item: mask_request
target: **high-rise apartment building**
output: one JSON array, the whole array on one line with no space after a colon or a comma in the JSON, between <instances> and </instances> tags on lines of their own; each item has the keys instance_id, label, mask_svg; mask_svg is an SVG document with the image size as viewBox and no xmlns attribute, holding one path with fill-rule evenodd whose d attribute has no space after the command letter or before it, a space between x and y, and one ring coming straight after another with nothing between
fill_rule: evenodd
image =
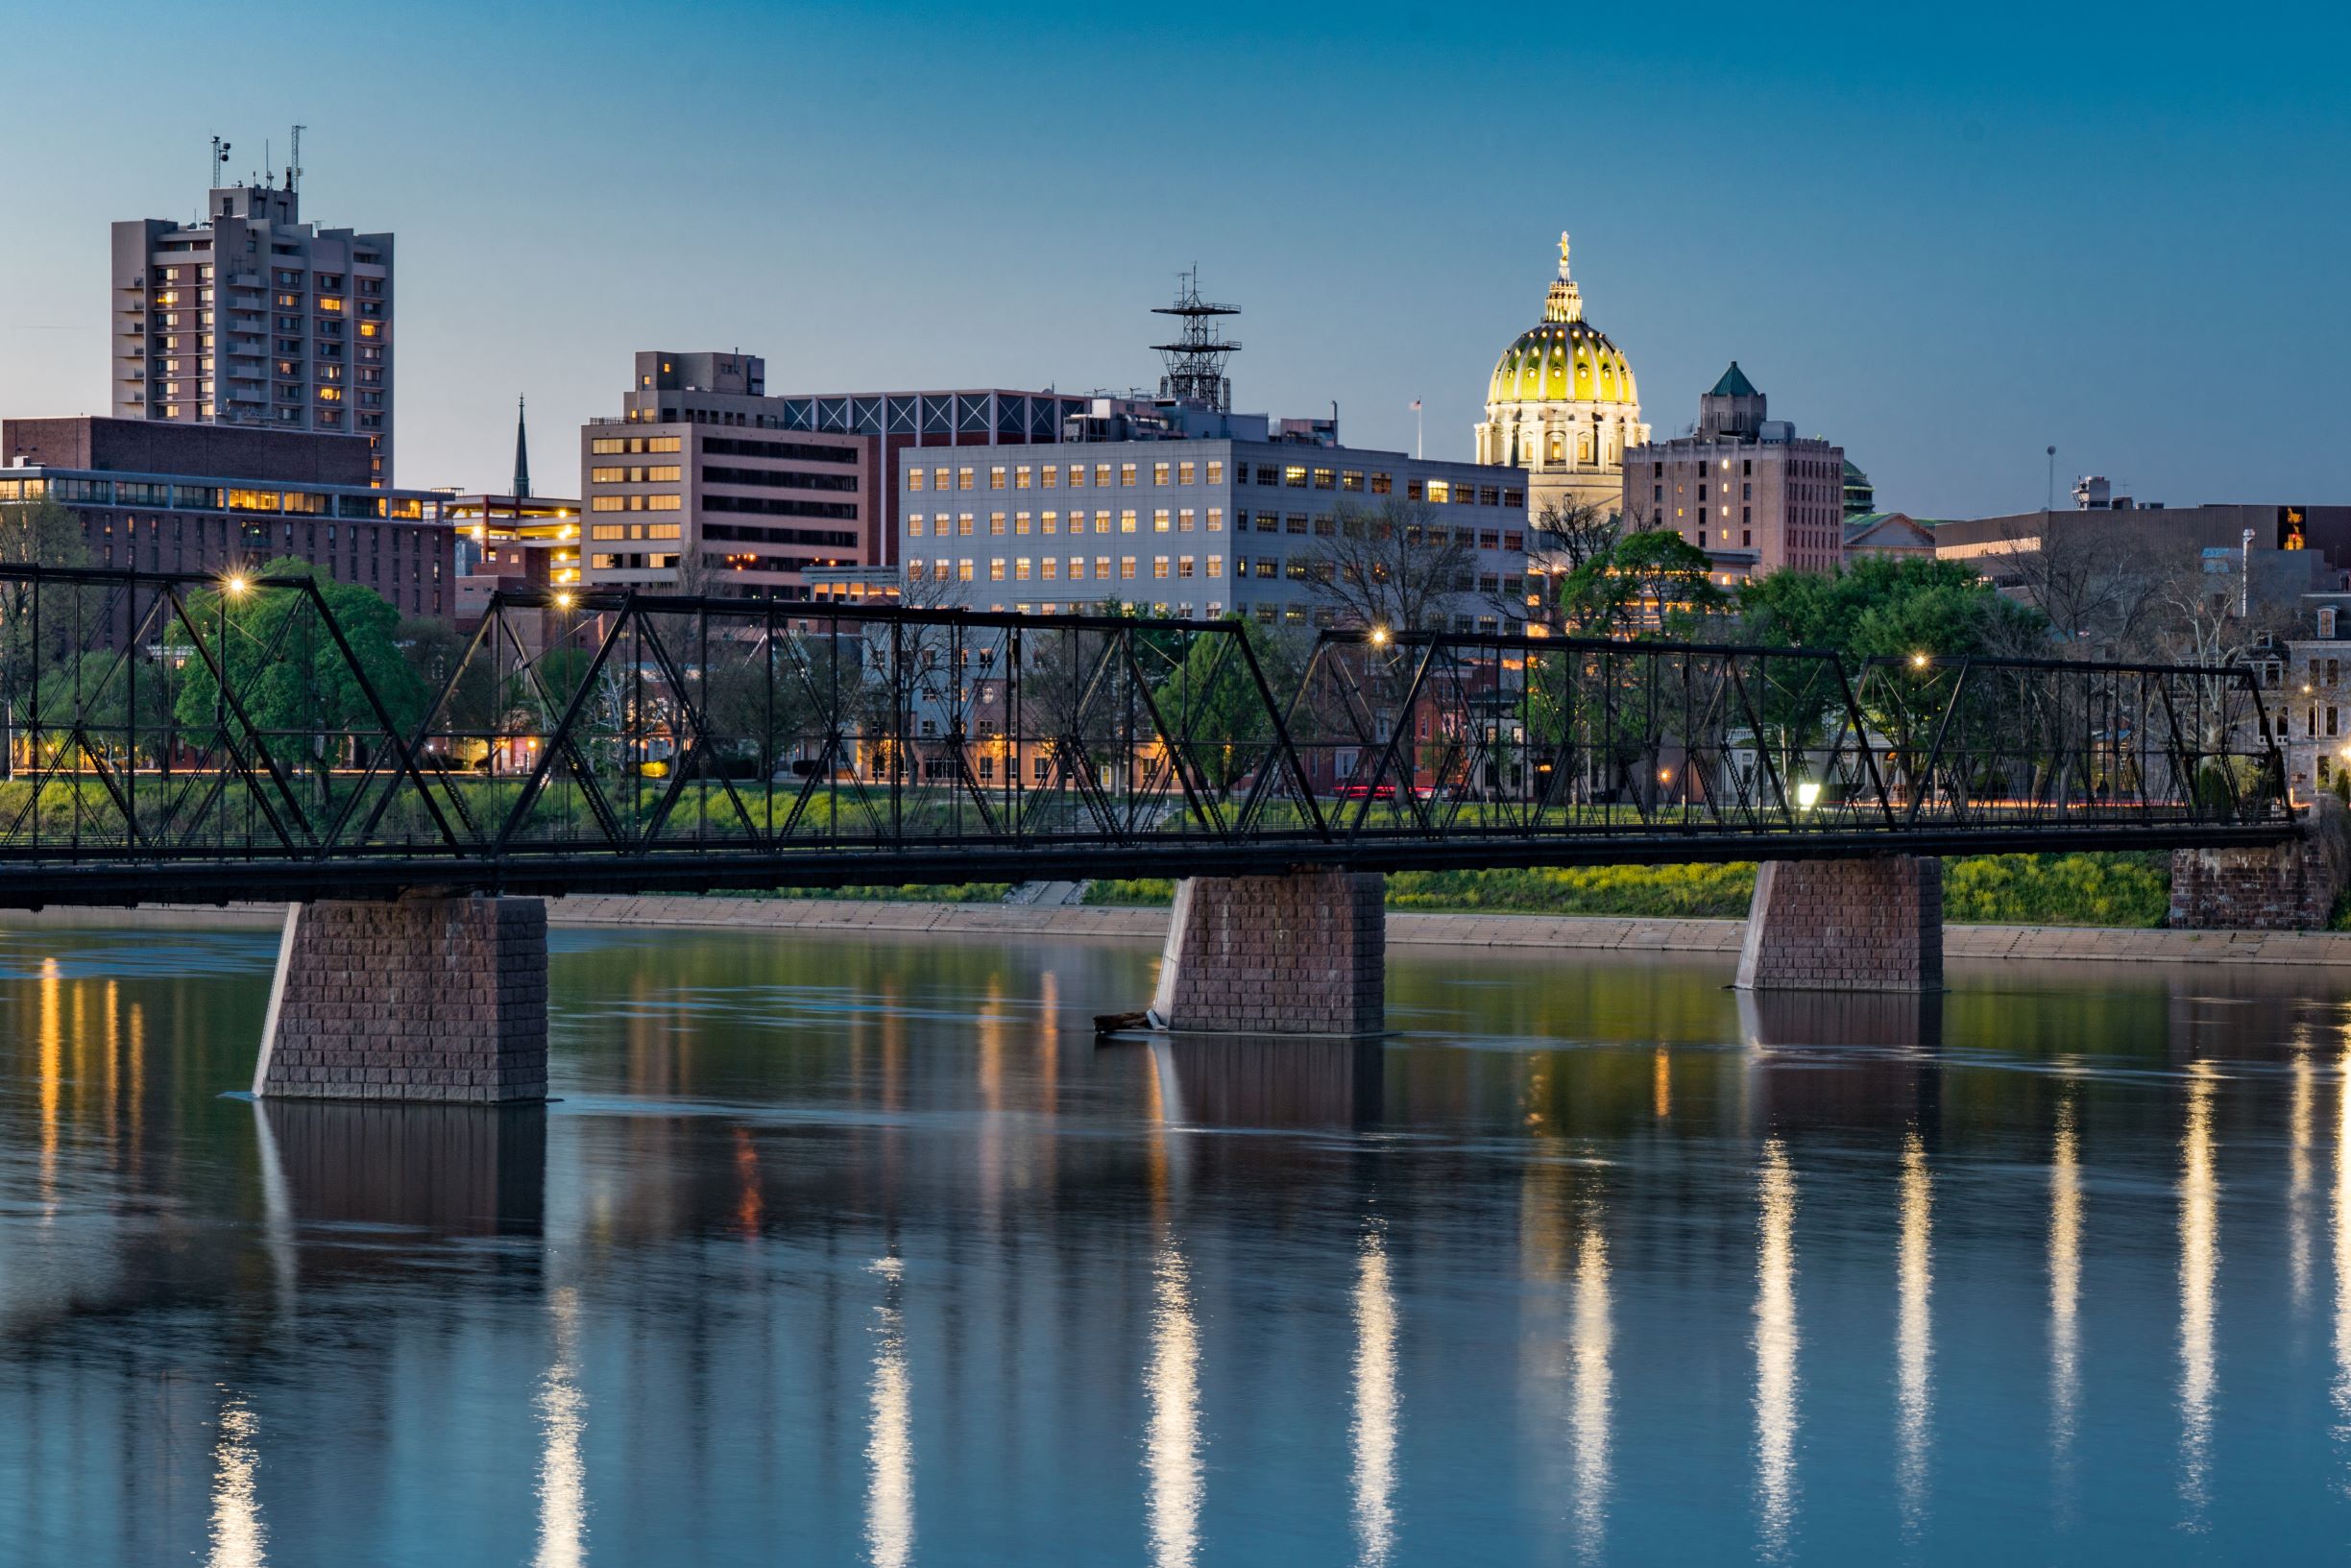
<instances>
[{"instance_id":1,"label":"high-rise apartment building","mask_svg":"<svg viewBox=\"0 0 2351 1568\"><path fill-rule=\"evenodd\" d=\"M1707 552L1716 578L1727 585L1786 567L1815 571L1835 570L1844 560L1844 457L1842 448L1820 438L1798 439L1790 422L1767 419L1768 401L1734 363L1703 398L1696 435L1636 446L1624 456L1623 515L1633 526L1671 529Z\"/></svg>"},{"instance_id":2,"label":"high-rise apartment building","mask_svg":"<svg viewBox=\"0 0 2351 1568\"><path fill-rule=\"evenodd\" d=\"M366 436L370 443L370 480L380 488L393 484L393 235L317 227L302 221L292 175L283 186L237 185L210 190L202 223L136 219L112 225L112 411L116 417Z\"/></svg>"}]
</instances>

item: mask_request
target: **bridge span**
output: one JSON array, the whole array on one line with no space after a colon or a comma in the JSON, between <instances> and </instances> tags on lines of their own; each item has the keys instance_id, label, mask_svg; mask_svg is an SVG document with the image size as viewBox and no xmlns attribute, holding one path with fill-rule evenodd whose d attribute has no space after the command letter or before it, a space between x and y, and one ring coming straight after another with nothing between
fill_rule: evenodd
<instances>
[{"instance_id":1,"label":"bridge span","mask_svg":"<svg viewBox=\"0 0 2351 1568\"><path fill-rule=\"evenodd\" d=\"M285 900L293 903L257 1086L265 1092L497 1099L545 1092L545 895L1165 876L1181 884L1156 1010L1174 1027L1357 1033L1380 1027L1380 876L1394 870L1725 860L1762 861L1741 984L1901 989L1940 983L1939 856L2120 847L2193 852L2215 921L2301 897L2323 877L2289 797L2273 721L2252 670L1919 655L1854 662L1818 650L1373 628L1332 629L556 591L500 592L463 639L417 633L376 604L307 577L0 567L0 905Z\"/></svg>"}]
</instances>

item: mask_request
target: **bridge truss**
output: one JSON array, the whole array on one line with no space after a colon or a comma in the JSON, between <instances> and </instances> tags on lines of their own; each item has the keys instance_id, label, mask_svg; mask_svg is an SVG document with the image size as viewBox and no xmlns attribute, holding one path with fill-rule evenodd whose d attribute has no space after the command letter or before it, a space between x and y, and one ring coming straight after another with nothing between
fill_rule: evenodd
<instances>
[{"instance_id":1,"label":"bridge truss","mask_svg":"<svg viewBox=\"0 0 2351 1568\"><path fill-rule=\"evenodd\" d=\"M0 905L370 896L421 887L561 892L1233 874L1311 865L1387 870L2270 843L2294 831L2278 739L2251 669L1927 657L1852 663L1821 651L1443 633L1403 634L604 593L501 592L465 639L398 626L381 603L304 577L258 579L0 567Z\"/></svg>"}]
</instances>

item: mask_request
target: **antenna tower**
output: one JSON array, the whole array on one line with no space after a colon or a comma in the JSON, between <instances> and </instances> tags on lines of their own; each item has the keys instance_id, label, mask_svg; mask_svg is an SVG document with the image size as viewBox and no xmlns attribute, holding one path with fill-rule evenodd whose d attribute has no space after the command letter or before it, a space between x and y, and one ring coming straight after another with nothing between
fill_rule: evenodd
<instances>
[{"instance_id":1,"label":"antenna tower","mask_svg":"<svg viewBox=\"0 0 2351 1568\"><path fill-rule=\"evenodd\" d=\"M306 126L296 124L291 129L292 145L287 167L287 190L298 191L300 179L303 173L300 157L300 146L302 134Z\"/></svg>"},{"instance_id":2,"label":"antenna tower","mask_svg":"<svg viewBox=\"0 0 2351 1568\"><path fill-rule=\"evenodd\" d=\"M1223 337L1216 318L1239 315L1237 306L1204 302L1199 294L1196 266L1178 275L1179 285L1174 305L1154 308L1153 313L1177 317L1181 325L1178 341L1151 346L1162 355L1165 371L1160 382L1160 397L1197 401L1215 411L1230 412L1230 381L1224 374L1224 356L1241 349L1241 343Z\"/></svg>"}]
</instances>

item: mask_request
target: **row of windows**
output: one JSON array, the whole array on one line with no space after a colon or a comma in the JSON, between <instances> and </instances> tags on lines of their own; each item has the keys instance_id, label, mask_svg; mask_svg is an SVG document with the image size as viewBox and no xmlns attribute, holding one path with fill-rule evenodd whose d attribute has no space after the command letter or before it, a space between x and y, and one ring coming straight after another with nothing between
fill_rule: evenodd
<instances>
[{"instance_id":1,"label":"row of windows","mask_svg":"<svg viewBox=\"0 0 2351 1568\"><path fill-rule=\"evenodd\" d=\"M1058 557L994 559L979 562L969 557L957 560L942 557L926 564L921 558L909 558L906 574L910 582L974 582L983 573L986 581L1030 580L1063 581L1064 560ZM1091 558L1093 580L1106 581L1136 579L1141 572L1153 579L1190 579L1202 570L1207 578L1221 578L1224 572L1223 557L1157 556L1143 560L1133 556ZM1087 581L1089 557L1066 557L1066 581Z\"/></svg>"},{"instance_id":2,"label":"row of windows","mask_svg":"<svg viewBox=\"0 0 2351 1568\"><path fill-rule=\"evenodd\" d=\"M923 537L927 525L936 537L948 537L951 532L968 537L977 531L975 514L965 513L951 516L941 513L927 519L924 514L910 514L906 520L908 537ZM1154 509L1150 531L1156 533L1187 533L1195 531L1201 514L1191 508ZM1060 513L1047 511L1034 518L1028 512L1013 514L1008 520L1011 534L1025 536L1035 530L1049 536L1060 532ZM1139 512L1131 508L1119 511L1117 532L1131 534L1141 531ZM986 534L1003 537L1007 531L1007 515L1002 512L988 513ZM1206 508L1204 532L1222 533L1224 526L1223 508ZM1093 531L1101 535L1112 532L1112 513L1105 510L1093 513ZM1074 511L1068 517L1070 534L1086 533L1086 513Z\"/></svg>"},{"instance_id":3,"label":"row of windows","mask_svg":"<svg viewBox=\"0 0 2351 1568\"><path fill-rule=\"evenodd\" d=\"M785 470L745 469L706 465L701 472L704 482L740 486L854 493L860 487L857 474L822 474Z\"/></svg>"},{"instance_id":4,"label":"row of windows","mask_svg":"<svg viewBox=\"0 0 2351 1568\"><path fill-rule=\"evenodd\" d=\"M682 509L682 499L677 494L655 494L657 495L597 495L591 497L589 510L598 513L658 511L677 511Z\"/></svg>"},{"instance_id":5,"label":"row of windows","mask_svg":"<svg viewBox=\"0 0 2351 1568\"><path fill-rule=\"evenodd\" d=\"M678 540L682 534L682 523L640 524L595 524L591 527L591 538L595 541L644 540Z\"/></svg>"},{"instance_id":6,"label":"row of windows","mask_svg":"<svg viewBox=\"0 0 2351 1568\"><path fill-rule=\"evenodd\" d=\"M332 516L347 519L438 520L440 500L410 495L356 495L65 477L0 480L0 503L38 499L46 495L65 504L169 508L185 511L280 512L300 516Z\"/></svg>"},{"instance_id":7,"label":"row of windows","mask_svg":"<svg viewBox=\"0 0 2351 1568\"><path fill-rule=\"evenodd\" d=\"M681 465L642 466L600 466L591 468L591 481L598 484L620 483L675 482L682 478Z\"/></svg>"},{"instance_id":8,"label":"row of windows","mask_svg":"<svg viewBox=\"0 0 2351 1568\"><path fill-rule=\"evenodd\" d=\"M700 444L704 455L745 456L771 460L815 462L839 465L856 465L860 455L859 447L741 439L705 437Z\"/></svg>"},{"instance_id":9,"label":"row of windows","mask_svg":"<svg viewBox=\"0 0 2351 1568\"><path fill-rule=\"evenodd\" d=\"M1066 488L1087 488L1089 466L1080 462L1063 465L994 465L987 468L985 488L994 491L1061 488L1066 474ZM1221 460L1197 461L1169 459L1149 464L1151 485L1195 484L1203 470L1206 484L1217 485L1224 483L1224 463ZM910 492L978 489L979 470L974 467L908 468L906 488ZM1143 465L1138 462L1097 463L1090 467L1093 488L1111 488L1114 482L1123 488L1139 485Z\"/></svg>"},{"instance_id":10,"label":"row of windows","mask_svg":"<svg viewBox=\"0 0 2351 1568\"><path fill-rule=\"evenodd\" d=\"M661 437L606 437L591 438L591 455L612 455L680 452L682 447L682 438L674 436Z\"/></svg>"},{"instance_id":11,"label":"row of windows","mask_svg":"<svg viewBox=\"0 0 2351 1568\"><path fill-rule=\"evenodd\" d=\"M712 495L703 496L701 504L703 511L853 520L859 517L859 507L854 503L803 500L782 497Z\"/></svg>"}]
</instances>

